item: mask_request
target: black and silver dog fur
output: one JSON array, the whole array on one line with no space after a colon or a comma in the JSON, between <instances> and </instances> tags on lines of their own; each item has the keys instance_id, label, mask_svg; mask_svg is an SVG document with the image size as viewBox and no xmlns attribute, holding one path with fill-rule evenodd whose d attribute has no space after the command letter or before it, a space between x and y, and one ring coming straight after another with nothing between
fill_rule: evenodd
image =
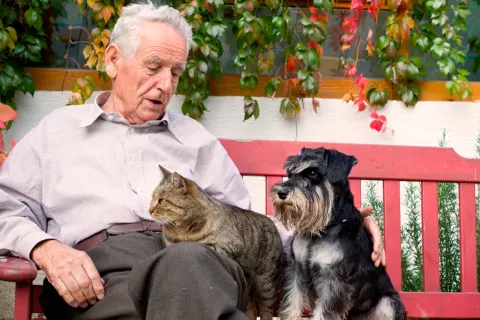
<instances>
[{"instance_id":1,"label":"black and silver dog fur","mask_svg":"<svg viewBox=\"0 0 480 320\"><path fill-rule=\"evenodd\" d=\"M301 319L302 311L308 309L312 310L312 320L334 320L347 319L404 320L407 316L404 306L385 269L382 265L375 267L371 258L373 243L363 223L360 213L354 205L354 199L349 186L348 176L358 161L355 157L333 150L322 148L313 149L303 148L299 154L286 159L284 168L288 176L288 180L274 185L270 191L270 198L274 206L277 219L288 229L293 229L295 234L292 246L292 263L285 269L284 296L280 309L280 318L290 320ZM311 298L313 305L309 303Z\"/></svg>"}]
</instances>

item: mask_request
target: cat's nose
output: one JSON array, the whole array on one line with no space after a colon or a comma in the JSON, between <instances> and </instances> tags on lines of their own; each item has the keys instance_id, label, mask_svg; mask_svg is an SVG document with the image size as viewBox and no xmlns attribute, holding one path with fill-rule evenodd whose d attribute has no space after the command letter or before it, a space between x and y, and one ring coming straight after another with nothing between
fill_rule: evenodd
<instances>
[{"instance_id":1,"label":"cat's nose","mask_svg":"<svg viewBox=\"0 0 480 320\"><path fill-rule=\"evenodd\" d=\"M282 190L283 191L278 191L277 193L278 197L282 200L285 200L286 199L288 195L288 191Z\"/></svg>"},{"instance_id":2,"label":"cat's nose","mask_svg":"<svg viewBox=\"0 0 480 320\"><path fill-rule=\"evenodd\" d=\"M151 213L153 213L155 211L155 207L154 206L150 206L149 211Z\"/></svg>"}]
</instances>

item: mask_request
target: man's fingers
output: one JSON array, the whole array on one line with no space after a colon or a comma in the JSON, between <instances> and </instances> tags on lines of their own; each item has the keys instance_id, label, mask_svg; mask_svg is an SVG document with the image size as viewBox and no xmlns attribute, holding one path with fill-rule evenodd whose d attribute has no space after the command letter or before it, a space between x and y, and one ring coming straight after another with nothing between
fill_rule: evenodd
<instances>
[{"instance_id":1,"label":"man's fingers","mask_svg":"<svg viewBox=\"0 0 480 320\"><path fill-rule=\"evenodd\" d=\"M81 265L77 267L72 271L72 274L78 284L81 291L90 304L95 304L97 300L96 295L93 289L92 284L92 283L89 277L82 266Z\"/></svg>"},{"instance_id":2,"label":"man's fingers","mask_svg":"<svg viewBox=\"0 0 480 320\"><path fill-rule=\"evenodd\" d=\"M89 257L87 256L82 265L85 271L91 282L95 297L99 300L102 300L104 297L104 281L100 276L95 266Z\"/></svg>"},{"instance_id":3,"label":"man's fingers","mask_svg":"<svg viewBox=\"0 0 480 320\"><path fill-rule=\"evenodd\" d=\"M366 208L360 208L359 210L362 217L362 218L366 218L366 217L370 216L373 211L373 206L370 206Z\"/></svg>"},{"instance_id":4,"label":"man's fingers","mask_svg":"<svg viewBox=\"0 0 480 320\"><path fill-rule=\"evenodd\" d=\"M372 237L374 250L375 253L380 253L382 241L381 240L381 235L380 230L377 225L375 219L374 219L370 217L365 217L364 219L364 223L368 231Z\"/></svg>"},{"instance_id":5,"label":"man's fingers","mask_svg":"<svg viewBox=\"0 0 480 320\"><path fill-rule=\"evenodd\" d=\"M75 299L60 278L54 278L52 279L48 279L49 281L56 290L60 296L64 299L66 303L75 308L79 306Z\"/></svg>"},{"instance_id":6,"label":"man's fingers","mask_svg":"<svg viewBox=\"0 0 480 320\"><path fill-rule=\"evenodd\" d=\"M69 273L69 274L61 278L67 289L73 297L78 305L84 309L87 305L88 307L87 299L83 293L77 281L71 273Z\"/></svg>"},{"instance_id":7,"label":"man's fingers","mask_svg":"<svg viewBox=\"0 0 480 320\"><path fill-rule=\"evenodd\" d=\"M382 251L382 266L384 266L385 268L386 264L386 256L384 248Z\"/></svg>"}]
</instances>

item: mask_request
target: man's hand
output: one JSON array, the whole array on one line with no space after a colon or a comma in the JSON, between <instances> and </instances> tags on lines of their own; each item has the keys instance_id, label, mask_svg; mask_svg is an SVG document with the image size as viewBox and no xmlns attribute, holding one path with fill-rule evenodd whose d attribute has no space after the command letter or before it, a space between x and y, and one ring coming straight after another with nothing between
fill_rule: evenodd
<instances>
[{"instance_id":1,"label":"man's hand","mask_svg":"<svg viewBox=\"0 0 480 320\"><path fill-rule=\"evenodd\" d=\"M360 208L359 210L363 219L363 222L366 228L372 237L374 250L371 257L374 262L374 264L377 268L381 263L384 267L386 265L386 261L385 252L382 243L382 238L380 230L374 218L369 215L373 212L373 207L369 206L371 207L365 208Z\"/></svg>"},{"instance_id":2,"label":"man's hand","mask_svg":"<svg viewBox=\"0 0 480 320\"><path fill-rule=\"evenodd\" d=\"M75 308L79 306L83 308L87 307L89 303L93 305L104 297L104 283L91 259L85 252L74 249L56 240L47 240L40 243L32 250L31 257L34 262L44 271L48 280L68 304Z\"/></svg>"}]
</instances>

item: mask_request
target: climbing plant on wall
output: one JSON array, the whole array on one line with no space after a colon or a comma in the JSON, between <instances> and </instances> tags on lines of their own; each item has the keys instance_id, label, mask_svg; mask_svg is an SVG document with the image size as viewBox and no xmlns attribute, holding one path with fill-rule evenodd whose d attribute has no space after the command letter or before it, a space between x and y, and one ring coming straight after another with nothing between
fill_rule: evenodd
<instances>
[{"instance_id":1,"label":"climbing plant on wall","mask_svg":"<svg viewBox=\"0 0 480 320\"><path fill-rule=\"evenodd\" d=\"M198 120L207 110L204 102L209 95L212 82L222 78L223 70L220 60L224 51L221 40L228 34L235 36L237 49L232 59L241 76L238 84L244 93L244 120L260 117L262 107L254 97L253 90L258 89L261 75L274 75L262 88L266 96L279 99L279 112L287 119L299 117L304 100L309 98L315 111L319 108L318 93L322 83L320 68L329 31L327 24L334 14L335 1L329 0L312 0L306 2L306 10L302 10L290 2L282 0L235 0L227 3L223 0L169 0L168 4L178 9L191 25L194 33L192 50L189 54L185 72L180 79L177 93L185 96L181 112ZM346 16L342 18L340 26L339 53L343 67L343 76L352 80L352 87L344 96L344 101L355 106L355 110L365 113L372 129L382 132L387 129L387 120L381 110L389 100L399 98L409 107L414 106L422 95L417 81L426 75L426 68L420 55L427 55L436 61L435 67L446 79L446 90L461 99L468 99L472 94L467 77L469 73L464 67L467 41L472 51L479 50L477 38L462 39L461 33L467 29L466 19L471 13L465 1L431 0L352 0ZM12 95L16 88L33 94L34 84L23 68L14 68L16 59L38 61L40 52L46 45L42 28L47 22L42 19L41 11L47 6L61 7L62 0L8 0L0 8L2 15L0 27L0 51L1 55L0 84L8 80L8 84L0 95L0 101L14 106ZM128 0L74 0L76 8L82 15L91 17L94 27L85 30L89 36L83 52L87 67L95 69L104 80L108 79L103 62L105 49L109 42L112 29ZM92 95L95 84L91 77L79 78L72 89L71 104L82 104ZM388 84L387 88L365 77L359 70L359 60L377 61ZM378 24L379 10L389 10L385 31L373 28L362 34L362 28L367 28L362 18ZM71 38L65 57L77 68L83 67L69 55L70 44L76 44ZM280 55L284 60L278 67L278 47L282 48ZM228 23L225 14L233 15L233 21ZM294 22L297 16L301 17L298 23ZM329 41L336 42L333 36Z\"/></svg>"},{"instance_id":2,"label":"climbing plant on wall","mask_svg":"<svg viewBox=\"0 0 480 320\"><path fill-rule=\"evenodd\" d=\"M25 69L25 63L34 64L42 60L42 52L47 46L46 34L44 29L45 23L43 16L44 10L50 10L54 18L65 13L61 0L1 0L0 5L0 165L2 164L11 149L16 143L13 139L8 149L3 143L3 130L9 128L17 116L14 97L17 90L34 95L35 85L30 75Z\"/></svg>"}]
</instances>

